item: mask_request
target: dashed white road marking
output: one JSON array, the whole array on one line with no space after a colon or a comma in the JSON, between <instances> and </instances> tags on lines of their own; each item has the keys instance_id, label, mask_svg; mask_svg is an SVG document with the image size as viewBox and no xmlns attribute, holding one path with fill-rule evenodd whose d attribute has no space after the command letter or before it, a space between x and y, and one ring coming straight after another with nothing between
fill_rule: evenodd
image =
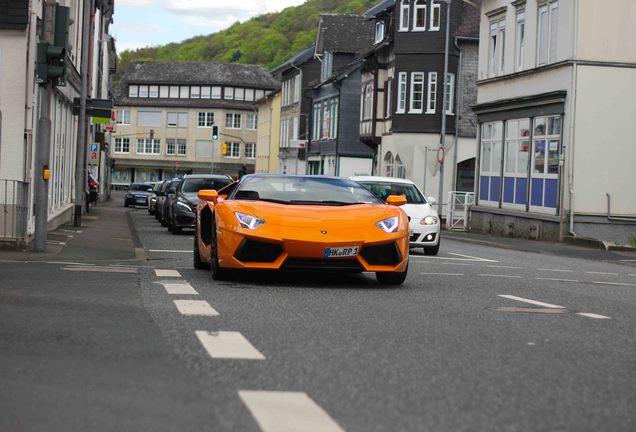
<instances>
[{"instance_id":1,"label":"dashed white road marking","mask_svg":"<svg viewBox=\"0 0 636 432\"><path fill-rule=\"evenodd\" d=\"M192 253L192 250L164 250L150 249L149 252L164 253Z\"/></svg>"},{"instance_id":2,"label":"dashed white road marking","mask_svg":"<svg viewBox=\"0 0 636 432\"><path fill-rule=\"evenodd\" d=\"M611 317L609 317L602 315L591 313L577 313L577 315L595 319L611 319Z\"/></svg>"},{"instance_id":3,"label":"dashed white road marking","mask_svg":"<svg viewBox=\"0 0 636 432\"><path fill-rule=\"evenodd\" d=\"M542 268L537 268L537 270L542 271L561 272L573 273L573 270L565 269L560 269Z\"/></svg>"},{"instance_id":4,"label":"dashed white road marking","mask_svg":"<svg viewBox=\"0 0 636 432\"><path fill-rule=\"evenodd\" d=\"M174 304L182 315L195 316L217 316L220 314L213 308L212 308L208 302L203 300L174 300Z\"/></svg>"},{"instance_id":5,"label":"dashed white road marking","mask_svg":"<svg viewBox=\"0 0 636 432\"><path fill-rule=\"evenodd\" d=\"M593 284L603 285L620 286L636 287L636 284L626 283L617 283L609 282L593 281Z\"/></svg>"},{"instance_id":6,"label":"dashed white road marking","mask_svg":"<svg viewBox=\"0 0 636 432\"><path fill-rule=\"evenodd\" d=\"M514 266L496 265L485 265L485 267L490 268L497 268L514 269L522 269L522 267Z\"/></svg>"},{"instance_id":7,"label":"dashed white road marking","mask_svg":"<svg viewBox=\"0 0 636 432\"><path fill-rule=\"evenodd\" d=\"M498 295L499 297L506 298L512 300L523 302L540 306L548 308L561 309L565 309L565 307L557 305L541 302L529 299L514 296L510 295Z\"/></svg>"},{"instance_id":8,"label":"dashed white road marking","mask_svg":"<svg viewBox=\"0 0 636 432\"><path fill-rule=\"evenodd\" d=\"M535 279L540 280L551 281L562 282L566 282L577 283L580 281L571 279L552 278L542 278L538 277Z\"/></svg>"},{"instance_id":9,"label":"dashed white road marking","mask_svg":"<svg viewBox=\"0 0 636 432\"><path fill-rule=\"evenodd\" d=\"M181 275L178 271L174 270L162 269L155 269L155 273L157 277L181 277Z\"/></svg>"},{"instance_id":10,"label":"dashed white road marking","mask_svg":"<svg viewBox=\"0 0 636 432\"><path fill-rule=\"evenodd\" d=\"M80 234L83 232L80 230L73 230L61 229L55 230L59 232L60 232L76 234Z\"/></svg>"},{"instance_id":11,"label":"dashed white road marking","mask_svg":"<svg viewBox=\"0 0 636 432\"><path fill-rule=\"evenodd\" d=\"M217 359L235 359L258 360L264 360L265 356L258 351L240 332L226 331L212 332L204 331L195 331L196 335L203 346L211 357Z\"/></svg>"},{"instance_id":12,"label":"dashed white road marking","mask_svg":"<svg viewBox=\"0 0 636 432\"><path fill-rule=\"evenodd\" d=\"M618 275L618 273L608 272L599 272L589 271L585 273L588 274L601 275L605 275L616 276Z\"/></svg>"},{"instance_id":13,"label":"dashed white road marking","mask_svg":"<svg viewBox=\"0 0 636 432\"><path fill-rule=\"evenodd\" d=\"M65 246L68 244L65 242L51 240L47 240L46 243L46 244L55 245Z\"/></svg>"},{"instance_id":14,"label":"dashed white road marking","mask_svg":"<svg viewBox=\"0 0 636 432\"><path fill-rule=\"evenodd\" d=\"M198 295L198 292L188 283L163 283L164 287L168 294L175 295Z\"/></svg>"},{"instance_id":15,"label":"dashed white road marking","mask_svg":"<svg viewBox=\"0 0 636 432\"><path fill-rule=\"evenodd\" d=\"M442 273L430 272L428 273L419 273L422 275L431 275L448 276L464 276L464 274L460 273Z\"/></svg>"},{"instance_id":16,"label":"dashed white road marking","mask_svg":"<svg viewBox=\"0 0 636 432\"><path fill-rule=\"evenodd\" d=\"M48 261L45 263L50 264L52 264L72 266L93 266L96 264L88 263L66 262L58 261Z\"/></svg>"},{"instance_id":17,"label":"dashed white road marking","mask_svg":"<svg viewBox=\"0 0 636 432\"><path fill-rule=\"evenodd\" d=\"M470 263L449 262L443 262L439 264L442 265L447 265L464 266L474 266L474 264Z\"/></svg>"},{"instance_id":18,"label":"dashed white road marking","mask_svg":"<svg viewBox=\"0 0 636 432\"><path fill-rule=\"evenodd\" d=\"M78 266L76 267L64 267L61 269L65 271L86 272L114 273L127 273L131 274L137 273L137 268L117 267L110 267L88 266Z\"/></svg>"},{"instance_id":19,"label":"dashed white road marking","mask_svg":"<svg viewBox=\"0 0 636 432\"><path fill-rule=\"evenodd\" d=\"M504 278L515 279L519 279L523 278L521 276L513 275L508 275L490 274L480 274L477 276L484 277Z\"/></svg>"},{"instance_id":20,"label":"dashed white road marking","mask_svg":"<svg viewBox=\"0 0 636 432\"><path fill-rule=\"evenodd\" d=\"M449 255L452 255L461 257L475 261L486 262L498 262L500 261L488 259L471 256L462 254L454 253L449 252Z\"/></svg>"},{"instance_id":21,"label":"dashed white road marking","mask_svg":"<svg viewBox=\"0 0 636 432\"><path fill-rule=\"evenodd\" d=\"M314 401L304 392L249 391L241 390L238 394L248 408L260 427L265 432L345 432L342 428Z\"/></svg>"}]
</instances>

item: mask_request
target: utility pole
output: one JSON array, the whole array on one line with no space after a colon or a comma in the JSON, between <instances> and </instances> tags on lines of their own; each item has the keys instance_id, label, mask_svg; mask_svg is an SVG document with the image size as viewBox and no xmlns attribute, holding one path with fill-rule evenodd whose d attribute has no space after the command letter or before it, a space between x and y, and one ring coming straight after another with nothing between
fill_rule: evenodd
<instances>
[{"instance_id":1,"label":"utility pole","mask_svg":"<svg viewBox=\"0 0 636 432\"><path fill-rule=\"evenodd\" d=\"M86 105L88 82L89 40L90 28L90 18L92 13L94 0L83 0L83 12L81 58L81 77L80 106L78 122L78 130L76 154L75 187L74 226L80 228L85 192L86 182L85 178L86 162L86 137L87 133L86 128Z\"/></svg>"},{"instance_id":2,"label":"utility pole","mask_svg":"<svg viewBox=\"0 0 636 432\"><path fill-rule=\"evenodd\" d=\"M45 252L48 230L48 191L50 172L49 166L50 156L51 123L50 112L50 98L53 88L52 80L47 79L40 87L40 116L38 120L38 126L36 146L37 155L36 160L35 191L34 197L35 203L35 227L34 252ZM44 0L43 9L44 23L40 37L41 43L49 45L54 44L55 16L56 9L54 0Z\"/></svg>"},{"instance_id":3,"label":"utility pole","mask_svg":"<svg viewBox=\"0 0 636 432\"><path fill-rule=\"evenodd\" d=\"M441 219L442 215L443 206L444 172L444 165L446 136L447 110L447 99L448 67L450 22L451 4L451 0L442 0L447 4L446 11L445 46L444 61L443 87L441 131L440 148L442 151L442 157L438 159L440 166L439 194L438 201L438 214Z\"/></svg>"}]
</instances>

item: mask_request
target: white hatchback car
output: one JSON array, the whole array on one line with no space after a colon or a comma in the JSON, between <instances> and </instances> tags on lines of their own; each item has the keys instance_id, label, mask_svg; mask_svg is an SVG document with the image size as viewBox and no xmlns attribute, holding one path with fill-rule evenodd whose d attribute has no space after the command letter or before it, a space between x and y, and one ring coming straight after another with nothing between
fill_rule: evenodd
<instances>
[{"instance_id":1,"label":"white hatchback car","mask_svg":"<svg viewBox=\"0 0 636 432\"><path fill-rule=\"evenodd\" d=\"M408 216L410 228L410 248L422 247L426 255L435 255L439 252L440 240L440 219L437 212L432 206L437 200L431 197L426 198L420 190L412 181L399 178L372 176L353 176L349 178L359 183L376 195L384 200L390 195L404 195L408 203L401 207Z\"/></svg>"}]
</instances>

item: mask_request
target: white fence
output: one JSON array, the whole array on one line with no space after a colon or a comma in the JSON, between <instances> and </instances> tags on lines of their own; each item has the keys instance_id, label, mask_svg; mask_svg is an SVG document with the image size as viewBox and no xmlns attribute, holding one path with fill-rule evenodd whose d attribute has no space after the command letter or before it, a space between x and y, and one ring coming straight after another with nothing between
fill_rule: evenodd
<instances>
[{"instance_id":1,"label":"white fence","mask_svg":"<svg viewBox=\"0 0 636 432\"><path fill-rule=\"evenodd\" d=\"M449 194L449 211L447 221L446 220L448 230L461 231L466 231L468 228L470 206L475 204L475 194L472 192L467 192L451 191Z\"/></svg>"}]
</instances>

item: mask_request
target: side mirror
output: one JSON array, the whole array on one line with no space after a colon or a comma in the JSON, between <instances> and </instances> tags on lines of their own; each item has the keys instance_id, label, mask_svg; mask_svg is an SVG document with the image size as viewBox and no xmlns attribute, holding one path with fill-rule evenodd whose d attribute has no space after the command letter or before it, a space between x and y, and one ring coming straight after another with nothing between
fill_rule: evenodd
<instances>
[{"instance_id":1,"label":"side mirror","mask_svg":"<svg viewBox=\"0 0 636 432\"><path fill-rule=\"evenodd\" d=\"M218 202L219 196L218 192L215 190L200 190L197 194L198 198L201 200L205 201L212 202L215 204Z\"/></svg>"},{"instance_id":2,"label":"side mirror","mask_svg":"<svg viewBox=\"0 0 636 432\"><path fill-rule=\"evenodd\" d=\"M401 206L406 204L407 202L406 197L402 195L391 195L387 197L386 202L388 205L395 206Z\"/></svg>"},{"instance_id":3,"label":"side mirror","mask_svg":"<svg viewBox=\"0 0 636 432\"><path fill-rule=\"evenodd\" d=\"M437 199L434 197L427 197L427 200L430 205L433 205L437 203Z\"/></svg>"}]
</instances>

